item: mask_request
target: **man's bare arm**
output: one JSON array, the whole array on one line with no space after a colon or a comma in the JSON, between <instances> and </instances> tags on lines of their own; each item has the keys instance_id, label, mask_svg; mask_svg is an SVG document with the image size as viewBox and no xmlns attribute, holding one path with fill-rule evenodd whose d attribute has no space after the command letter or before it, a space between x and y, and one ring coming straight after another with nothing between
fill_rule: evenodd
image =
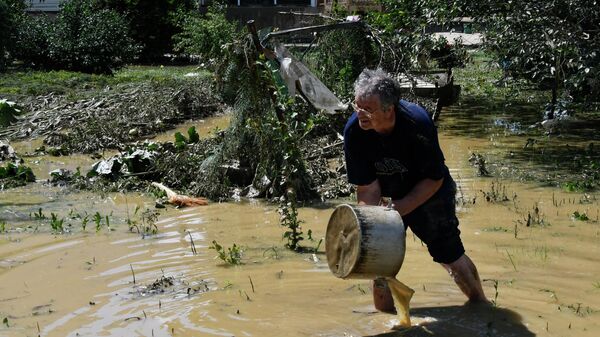
<instances>
[{"instance_id":1,"label":"man's bare arm","mask_svg":"<svg viewBox=\"0 0 600 337\"><path fill-rule=\"evenodd\" d=\"M376 180L370 184L366 185L357 185L357 200L359 205L379 205L381 197L381 189L378 180Z\"/></svg>"},{"instance_id":2,"label":"man's bare arm","mask_svg":"<svg viewBox=\"0 0 600 337\"><path fill-rule=\"evenodd\" d=\"M422 180L416 184L413 188L406 196L401 199L393 201L394 207L400 214L401 216L405 216L424 203L436 193L442 185L444 179L443 178L439 180L426 179Z\"/></svg>"}]
</instances>

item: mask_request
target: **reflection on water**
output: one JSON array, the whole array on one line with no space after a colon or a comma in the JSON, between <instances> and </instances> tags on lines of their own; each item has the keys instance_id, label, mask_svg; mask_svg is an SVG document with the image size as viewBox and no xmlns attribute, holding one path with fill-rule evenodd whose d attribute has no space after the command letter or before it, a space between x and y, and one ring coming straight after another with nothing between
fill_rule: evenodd
<instances>
[{"instance_id":1,"label":"reflection on water","mask_svg":"<svg viewBox=\"0 0 600 337\"><path fill-rule=\"evenodd\" d=\"M592 176L600 163L600 119L595 115L582 112L565 120L555 123L552 128L542 127L543 112L535 105L485 105L467 100L465 103L445 108L442 112L442 119L439 126L443 133L449 136L471 139L478 139L483 146L478 147L497 176L541 182L555 186L559 186L567 182L576 181L584 182Z\"/></svg>"},{"instance_id":2,"label":"reflection on water","mask_svg":"<svg viewBox=\"0 0 600 337\"><path fill-rule=\"evenodd\" d=\"M448 112L440 138L447 162L460 188L460 226L466 250L478 266L486 294L497 306L463 306L465 298L442 268L431 261L426 249L412 233L408 232L405 259L397 278L416 291L411 302L412 327L406 330L389 331L398 321L397 316L373 312L369 280L339 280L329 273L324 253L300 255L284 250L276 207L261 202L215 203L200 208L170 209L163 213L157 223L159 234L145 237L129 231L126 224L127 210L132 214L138 204L143 209L153 206L153 201L143 197L112 195L69 194L37 184L0 193L0 221L6 221L9 228L31 224L28 214L38 208L63 214L74 208L79 212L114 212L113 231L73 230L73 234L51 235L46 227L36 233L11 231L0 234L0 318L7 317L9 325L0 327L0 336L30 336L38 334L38 324L42 336L404 336L597 336L600 329L600 270L598 266L600 251L599 203L597 194L579 194L513 181L477 177L468 160L471 151L486 151L494 145L485 138L461 135L450 130L460 116ZM316 242L302 242L314 246L325 233L326 225L334 205L318 205L299 210L305 231L311 229ZM235 243L243 248L243 266L225 266L208 247L214 239L226 248ZM510 198L503 202L486 202L484 195L491 192L492 183L499 184ZM502 144L525 141L510 132L492 137ZM590 218L584 221L573 218L575 212L586 214ZM192 250L189 232L198 254ZM506 129L506 123L492 128Z\"/></svg>"}]
</instances>

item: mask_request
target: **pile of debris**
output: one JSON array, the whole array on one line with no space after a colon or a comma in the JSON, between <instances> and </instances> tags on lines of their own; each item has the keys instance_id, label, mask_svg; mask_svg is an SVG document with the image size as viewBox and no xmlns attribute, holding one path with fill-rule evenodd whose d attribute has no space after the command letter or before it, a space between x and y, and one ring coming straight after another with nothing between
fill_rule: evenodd
<instances>
[{"instance_id":1,"label":"pile of debris","mask_svg":"<svg viewBox=\"0 0 600 337\"><path fill-rule=\"evenodd\" d=\"M189 119L206 117L222 113L223 109L220 99L211 88L211 80L199 78L187 78L173 83L151 83L122 85L114 89L108 87L95 97L74 101L70 101L67 97L51 94L34 98L22 105L28 113L18 117L18 121L0 131L0 138L17 139L44 137L44 144L61 149L62 154L75 152L90 153L106 149L123 149L129 143L168 130L177 124Z\"/></svg>"}]
</instances>

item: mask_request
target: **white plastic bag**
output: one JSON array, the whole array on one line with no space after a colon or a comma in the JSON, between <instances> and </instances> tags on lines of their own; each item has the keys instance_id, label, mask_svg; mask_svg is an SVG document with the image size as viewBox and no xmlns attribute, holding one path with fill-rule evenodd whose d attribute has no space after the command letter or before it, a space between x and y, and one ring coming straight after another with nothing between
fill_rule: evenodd
<instances>
[{"instance_id":1,"label":"white plastic bag","mask_svg":"<svg viewBox=\"0 0 600 337\"><path fill-rule=\"evenodd\" d=\"M344 104L301 62L297 60L280 44L275 46L275 53L280 64L280 74L286 84L290 96L295 96L297 87L296 83L298 82L299 89L315 108L325 110L327 113L334 114L340 111L345 111L348 106Z\"/></svg>"}]
</instances>

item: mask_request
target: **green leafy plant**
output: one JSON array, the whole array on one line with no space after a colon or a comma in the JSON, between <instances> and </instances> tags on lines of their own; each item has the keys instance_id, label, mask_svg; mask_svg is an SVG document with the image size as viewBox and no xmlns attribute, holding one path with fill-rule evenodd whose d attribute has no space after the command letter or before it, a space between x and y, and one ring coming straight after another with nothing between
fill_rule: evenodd
<instances>
[{"instance_id":1,"label":"green leafy plant","mask_svg":"<svg viewBox=\"0 0 600 337\"><path fill-rule=\"evenodd\" d=\"M135 229L137 225L137 221L134 220L130 217L128 205L127 207L127 223L130 231L133 231L134 227ZM133 216L136 216L140 209L140 205L136 205ZM138 227L138 231L139 233L139 229Z\"/></svg>"},{"instance_id":2,"label":"green leafy plant","mask_svg":"<svg viewBox=\"0 0 600 337\"><path fill-rule=\"evenodd\" d=\"M235 243L230 247L226 248L222 246L215 240L212 241L212 246L209 247L209 249L213 249L218 253L217 257L227 264L232 265L237 265L241 264L242 254L243 252L240 246L236 245Z\"/></svg>"},{"instance_id":3,"label":"green leafy plant","mask_svg":"<svg viewBox=\"0 0 600 337\"><path fill-rule=\"evenodd\" d=\"M37 212L31 213L30 214L30 218L34 218L34 219L39 221L42 220L46 219L45 213L44 215L42 209L43 208L39 208Z\"/></svg>"},{"instance_id":4,"label":"green leafy plant","mask_svg":"<svg viewBox=\"0 0 600 337\"><path fill-rule=\"evenodd\" d=\"M158 220L159 212L154 210L147 209L141 214L142 224L142 233L145 235L158 233L158 228L155 223Z\"/></svg>"},{"instance_id":5,"label":"green leafy plant","mask_svg":"<svg viewBox=\"0 0 600 337\"><path fill-rule=\"evenodd\" d=\"M95 224L96 233L97 231L98 233L101 229L102 225L102 217L99 212L96 212L93 216L93 220Z\"/></svg>"},{"instance_id":6,"label":"green leafy plant","mask_svg":"<svg viewBox=\"0 0 600 337\"><path fill-rule=\"evenodd\" d=\"M583 306L582 304L584 303L574 303L576 304L571 304L566 307L571 310L574 314L580 317L585 317L593 314L599 311L587 306Z\"/></svg>"},{"instance_id":7,"label":"green leafy plant","mask_svg":"<svg viewBox=\"0 0 600 337\"><path fill-rule=\"evenodd\" d=\"M199 142L200 138L198 133L196 130L195 126L191 126L187 131L188 137L188 143L192 144L197 143Z\"/></svg>"},{"instance_id":8,"label":"green leafy plant","mask_svg":"<svg viewBox=\"0 0 600 337\"><path fill-rule=\"evenodd\" d=\"M224 55L225 50L221 47L227 43L231 43L237 33L238 28L236 23L228 21L225 16L226 4L224 1L216 0L209 7L207 12L203 17L193 13L185 17L181 26L182 32L174 36L175 46L175 50L192 55L200 55L207 59L211 59L220 60Z\"/></svg>"},{"instance_id":9,"label":"green leafy plant","mask_svg":"<svg viewBox=\"0 0 600 337\"><path fill-rule=\"evenodd\" d=\"M54 232L60 233L64 231L63 225L64 221L64 218L58 219L58 218L57 214L51 212L50 226Z\"/></svg>"},{"instance_id":10,"label":"green leafy plant","mask_svg":"<svg viewBox=\"0 0 600 337\"><path fill-rule=\"evenodd\" d=\"M590 220L588 216L585 212L580 213L579 211L575 211L571 216L574 220L583 221L588 221Z\"/></svg>"},{"instance_id":11,"label":"green leafy plant","mask_svg":"<svg viewBox=\"0 0 600 337\"><path fill-rule=\"evenodd\" d=\"M17 120L16 116L20 114L21 110L18 107L15 102L9 101L5 99L0 99L0 127L4 126L4 127L9 125Z\"/></svg>"},{"instance_id":12,"label":"green leafy plant","mask_svg":"<svg viewBox=\"0 0 600 337\"><path fill-rule=\"evenodd\" d=\"M174 135L175 140L174 142L175 148L179 150L183 150L186 146L187 144L191 144L198 143L200 139L199 135L196 130L195 126L191 126L187 131L188 137L187 139L181 132L176 132Z\"/></svg>"},{"instance_id":13,"label":"green leafy plant","mask_svg":"<svg viewBox=\"0 0 600 337\"><path fill-rule=\"evenodd\" d=\"M287 240L286 247L292 250L300 250L299 242L304 240L301 224L303 221L298 219L298 215L295 196L293 190L288 190L285 196L281 197L280 207L278 208L278 212L280 215L280 225L286 228L286 230L283 234L283 238Z\"/></svg>"},{"instance_id":14,"label":"green leafy plant","mask_svg":"<svg viewBox=\"0 0 600 337\"><path fill-rule=\"evenodd\" d=\"M89 221L89 217L87 214L81 218L82 224L82 230L85 231L88 223Z\"/></svg>"},{"instance_id":15,"label":"green leafy plant","mask_svg":"<svg viewBox=\"0 0 600 337\"><path fill-rule=\"evenodd\" d=\"M3 180L11 181L15 185L17 186L26 184L28 182L35 182L35 176L31 168L23 165L20 165L8 162L5 167L0 166L0 181Z\"/></svg>"},{"instance_id":16,"label":"green leafy plant","mask_svg":"<svg viewBox=\"0 0 600 337\"><path fill-rule=\"evenodd\" d=\"M185 136L180 132L176 132L174 136L175 140L174 144L177 149L179 150L183 149L186 145L187 144L187 140Z\"/></svg>"},{"instance_id":17,"label":"green leafy plant","mask_svg":"<svg viewBox=\"0 0 600 337\"><path fill-rule=\"evenodd\" d=\"M589 191L593 189L593 185L585 181L571 181L564 183L564 189L567 191L572 192L576 192Z\"/></svg>"}]
</instances>

